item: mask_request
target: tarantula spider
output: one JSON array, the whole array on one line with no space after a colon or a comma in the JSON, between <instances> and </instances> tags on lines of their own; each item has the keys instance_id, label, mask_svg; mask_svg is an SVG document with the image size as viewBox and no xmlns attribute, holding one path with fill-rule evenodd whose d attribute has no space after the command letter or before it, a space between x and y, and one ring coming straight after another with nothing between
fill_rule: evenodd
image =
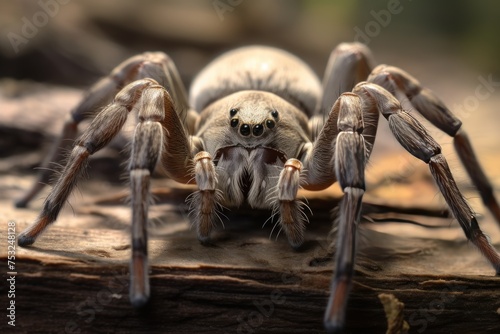
<instances>
[{"instance_id":1,"label":"tarantula spider","mask_svg":"<svg viewBox=\"0 0 500 334\"><path fill-rule=\"evenodd\" d=\"M391 131L405 149L428 165L443 196L468 238L500 274L500 257L481 230L471 208L459 191L438 144L410 113L419 112L434 125L454 138L455 148L487 206L500 222L500 210L489 182L482 171L460 122L429 89L423 88L417 80L401 69L384 65L374 67L370 52L363 44L340 44L331 54L322 86L314 73L303 61L284 51L268 47L255 46L236 49L217 58L202 71L193 82L189 102L177 70L170 58L162 53L147 53L130 58L94 85L66 122L58 146L67 138L75 139L78 125L84 118L92 118L91 124L77 140L62 174L45 201L42 211L31 226L19 235L19 246L31 245L47 226L54 222L85 167L87 159L110 142L122 128L130 112L138 112L138 122L133 138L129 167L132 211L132 246L130 300L138 308L149 300L149 287L147 253L147 225L150 178L158 164L165 169L169 177L178 182L196 184L198 189L191 197L190 218L200 241L205 242L209 239L220 206L237 207L246 201L251 207L273 209L292 247L299 247L304 240L305 220L297 194L298 189L321 190L338 181L344 193L339 212L336 261L330 296L324 320L326 328L331 332L343 329L347 302L353 274L356 232L365 188L364 172L376 135L379 112L388 119ZM48 180L48 172L41 172L40 181L16 205L25 206ZM54 151L52 160L60 160L63 148ZM401 103L405 103L412 112L403 110Z\"/></svg>"}]
</instances>

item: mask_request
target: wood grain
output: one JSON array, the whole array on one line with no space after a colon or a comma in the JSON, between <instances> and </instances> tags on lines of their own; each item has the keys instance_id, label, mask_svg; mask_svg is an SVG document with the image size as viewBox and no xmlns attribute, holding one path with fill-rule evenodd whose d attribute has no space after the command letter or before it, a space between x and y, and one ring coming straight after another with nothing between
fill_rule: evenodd
<instances>
[{"instance_id":1,"label":"wood grain","mask_svg":"<svg viewBox=\"0 0 500 334\"><path fill-rule=\"evenodd\" d=\"M314 214L307 228L305 245L298 251L293 251L282 234L277 239L272 223L264 224L270 213L243 208L229 212L224 229L219 225L212 247L201 246L186 219L185 199L191 188L177 185L160 178L154 180L153 187L157 202L151 209L150 250L152 299L148 309L138 311L131 308L128 300L129 208L124 204L127 192L117 178L109 174L120 174L120 156L103 155L95 158L91 166L90 180L81 183L80 194L76 193L58 220L31 248L16 248L16 333L235 333L321 333L323 312L326 305L332 270L331 210L338 204L339 192L335 186L322 193L305 193ZM385 222L363 223L353 291L348 306L348 333L383 333L388 329L383 307L378 298L381 293L392 294L404 304L404 319L410 324L410 333L500 333L500 279L476 250L467 243L457 223L447 218L425 165L409 163L411 171L399 153L376 152L369 174L369 191L366 196L365 215ZM15 221L17 233L32 222L42 206L41 199L33 202L29 209L13 209L12 202L35 180L31 169L42 157L38 147L26 146L22 154L7 153L0 163L0 219L3 227L9 221ZM486 212L480 222L500 250L499 232L490 215ZM6 260L6 228L0 230L0 259ZM3 113L4 127L25 129L24 123L7 122ZM426 228L408 223L394 223L401 218L430 226ZM476 196L465 184L466 197ZM43 138L51 138L51 134L38 129ZM57 106L47 112L63 114ZM2 332L6 327L6 321L1 322ZM484 212L475 200L474 205Z\"/></svg>"}]
</instances>

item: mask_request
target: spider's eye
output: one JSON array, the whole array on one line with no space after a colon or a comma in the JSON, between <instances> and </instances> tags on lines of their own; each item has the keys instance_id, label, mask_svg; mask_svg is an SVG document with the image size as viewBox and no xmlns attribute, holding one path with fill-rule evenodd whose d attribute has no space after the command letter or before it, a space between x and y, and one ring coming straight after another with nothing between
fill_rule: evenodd
<instances>
[{"instance_id":1,"label":"spider's eye","mask_svg":"<svg viewBox=\"0 0 500 334\"><path fill-rule=\"evenodd\" d=\"M278 119L279 114L277 110L273 110L271 113L272 117L276 119Z\"/></svg>"},{"instance_id":2,"label":"spider's eye","mask_svg":"<svg viewBox=\"0 0 500 334\"><path fill-rule=\"evenodd\" d=\"M230 124L232 128L233 126L233 128L237 126L239 122L240 121L236 118L232 118L234 119L231 119Z\"/></svg>"},{"instance_id":3,"label":"spider's eye","mask_svg":"<svg viewBox=\"0 0 500 334\"><path fill-rule=\"evenodd\" d=\"M248 136L250 133L250 126L248 124L244 124L240 127L240 131L241 135L246 136Z\"/></svg>"},{"instance_id":4,"label":"spider's eye","mask_svg":"<svg viewBox=\"0 0 500 334\"><path fill-rule=\"evenodd\" d=\"M266 126L270 129L274 128L275 126L275 122L272 120L267 120L266 122Z\"/></svg>"},{"instance_id":5,"label":"spider's eye","mask_svg":"<svg viewBox=\"0 0 500 334\"><path fill-rule=\"evenodd\" d=\"M233 108L231 109L230 110L230 116L232 117L236 115L238 111L238 109Z\"/></svg>"},{"instance_id":6,"label":"spider's eye","mask_svg":"<svg viewBox=\"0 0 500 334\"><path fill-rule=\"evenodd\" d=\"M254 124L253 130L253 134L254 136L258 136L262 135L264 128L262 124L256 124L255 126Z\"/></svg>"}]
</instances>

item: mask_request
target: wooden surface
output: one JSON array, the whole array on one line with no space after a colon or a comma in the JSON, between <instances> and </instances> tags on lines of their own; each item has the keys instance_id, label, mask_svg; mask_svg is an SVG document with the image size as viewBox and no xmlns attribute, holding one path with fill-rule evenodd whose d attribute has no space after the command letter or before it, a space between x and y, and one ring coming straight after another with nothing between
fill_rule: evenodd
<instances>
[{"instance_id":1,"label":"wooden surface","mask_svg":"<svg viewBox=\"0 0 500 334\"><path fill-rule=\"evenodd\" d=\"M154 180L153 187L158 202L151 209L151 233L149 247L151 266L151 306L143 311L132 310L128 301L129 209L124 203L126 191L115 176L123 172L118 154L108 151L94 158L89 172L90 180L83 182L58 220L31 248L16 248L16 333L194 333L288 333L323 332L322 321L332 272L331 225L329 211L337 204L339 192L336 186L319 194L306 194L314 213L308 226L305 245L298 251L293 251L282 234L277 238L271 222L262 227L270 213L244 209L228 213L224 230L220 225L214 237L214 246L201 246L187 223L185 199L190 190L161 179ZM402 223L364 223L360 232L360 244L353 290L348 307L348 333L385 333L387 326L383 307L377 296L382 293L392 294L404 304L404 317L413 333L500 333L500 279L476 250L467 243L457 223L442 217L444 204L431 181L426 167L399 150L389 141L379 143L367 175L370 189L365 199L367 216L392 220L403 218L439 228L428 228ZM6 257L6 222L15 221L18 233L34 220L41 207L46 191L28 209L13 209L12 202L35 181L32 168L41 160L67 109L82 95L80 91L41 87L37 94L2 96L1 132L2 156L0 163L0 239L2 264ZM483 214L480 223L500 250L500 230L482 206L465 176L458 173L458 183L477 211ZM490 149L479 155L490 176L498 180L496 164L500 158L498 152ZM460 171L460 164L451 158L452 167ZM386 138L384 127L383 123L379 138ZM40 126L40 119L45 120L48 126ZM6 326L5 318L0 325L2 331ZM470 117L470 124L481 121ZM46 101L60 101L54 105ZM26 113L27 109L39 112Z\"/></svg>"}]
</instances>

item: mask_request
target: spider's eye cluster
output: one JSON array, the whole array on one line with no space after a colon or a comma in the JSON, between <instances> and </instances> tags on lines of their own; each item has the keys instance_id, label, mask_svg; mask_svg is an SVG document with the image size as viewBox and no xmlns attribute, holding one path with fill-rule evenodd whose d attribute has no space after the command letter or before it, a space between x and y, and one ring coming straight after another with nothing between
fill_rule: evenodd
<instances>
[{"instance_id":1,"label":"spider's eye cluster","mask_svg":"<svg viewBox=\"0 0 500 334\"><path fill-rule=\"evenodd\" d=\"M231 109L230 110L230 117L232 117L230 121L230 126L234 128L235 127L237 127L239 123L239 119L235 117L238 111L238 109L233 108Z\"/></svg>"},{"instance_id":2,"label":"spider's eye cluster","mask_svg":"<svg viewBox=\"0 0 500 334\"><path fill-rule=\"evenodd\" d=\"M243 136L248 136L251 134L256 137L261 136L264 132L265 128L271 129L275 128L277 122L279 118L279 114L277 110L272 110L270 114L271 114L272 119L267 119L264 123L260 124L245 124L247 123L240 124L239 118L237 116L239 109L235 108L231 108L229 111L230 119L230 126L233 128L238 128L239 133Z\"/></svg>"},{"instance_id":3,"label":"spider's eye cluster","mask_svg":"<svg viewBox=\"0 0 500 334\"><path fill-rule=\"evenodd\" d=\"M271 117L272 116L274 120L270 119L266 120L266 124L267 128L271 129L275 127L276 123L277 120L278 122L279 114L277 110L273 110L271 113Z\"/></svg>"}]
</instances>

